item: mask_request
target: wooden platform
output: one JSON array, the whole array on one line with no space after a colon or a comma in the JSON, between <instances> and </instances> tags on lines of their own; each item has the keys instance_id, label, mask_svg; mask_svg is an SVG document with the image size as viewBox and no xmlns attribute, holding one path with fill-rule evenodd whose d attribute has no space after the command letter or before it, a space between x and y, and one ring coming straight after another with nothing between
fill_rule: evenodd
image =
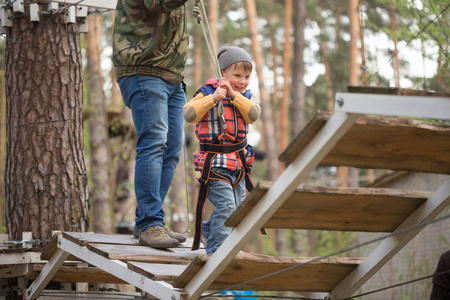
<instances>
[{"instance_id":1,"label":"wooden platform","mask_svg":"<svg viewBox=\"0 0 450 300\"><path fill-rule=\"evenodd\" d=\"M289 197L278 210L263 227L270 228L300 229L321 230L357 231L370 232L392 232L426 200L432 194L428 192L403 191L377 188L348 188L328 187L300 186ZM272 186L270 182L260 182L252 192L237 209L233 215L227 220L226 224L231 227L236 227Z\"/></svg>"},{"instance_id":2,"label":"wooden platform","mask_svg":"<svg viewBox=\"0 0 450 300\"><path fill-rule=\"evenodd\" d=\"M256 281L247 284L231 288L237 290L272 291L301 291L324 292L330 291L338 283L353 270L358 266L362 259L358 258L329 258L316 261L312 263L307 263L316 258L304 258L276 257L261 255L243 253L239 253L224 270L214 281L208 289L213 290L217 290L231 287L265 275L301 264L306 264L287 271ZM200 255L193 261L173 284L174 287L183 288L208 260L210 256L206 255Z\"/></svg>"},{"instance_id":3,"label":"wooden platform","mask_svg":"<svg viewBox=\"0 0 450 300\"><path fill-rule=\"evenodd\" d=\"M364 116L358 119L343 137L331 150L319 164L329 166L345 166L363 168L372 168L450 174L450 125L438 125L406 118L377 118ZM328 112L318 112L295 139L279 157L280 161L291 163L297 156L312 140L333 114Z\"/></svg>"},{"instance_id":4,"label":"wooden platform","mask_svg":"<svg viewBox=\"0 0 450 300\"><path fill-rule=\"evenodd\" d=\"M125 263L128 269L156 281L164 281L172 285L176 288L183 288L212 255L205 255L204 250L190 251L190 245L191 239L181 247L169 249L157 249L141 246L133 236L129 235L63 232L61 237L94 254L112 260L119 260ZM312 291L327 292L358 266L363 258L346 258L337 257L318 260L271 277L235 288L241 290L269 291L273 290L290 291ZM287 268L310 262L316 258L302 258L278 257L245 253L240 252L232 261L222 273L214 281L208 289L213 290L221 289ZM88 282L121 283L126 282L96 267L85 267L61 266L55 274L52 280L62 282ZM35 265L28 275L27 279L36 279L42 269L43 265ZM46 258L55 254L48 250L41 255Z\"/></svg>"}]
</instances>

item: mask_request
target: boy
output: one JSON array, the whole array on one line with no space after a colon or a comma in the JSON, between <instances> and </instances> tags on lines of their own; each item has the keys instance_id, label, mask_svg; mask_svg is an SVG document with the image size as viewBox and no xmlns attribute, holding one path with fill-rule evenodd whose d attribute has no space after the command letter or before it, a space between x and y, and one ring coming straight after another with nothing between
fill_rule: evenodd
<instances>
[{"instance_id":1,"label":"boy","mask_svg":"<svg viewBox=\"0 0 450 300\"><path fill-rule=\"evenodd\" d=\"M207 255L215 252L231 232L231 227L224 227L224 222L236 209L246 195L246 185L251 184L248 176L254 159L254 152L252 146L247 144L246 139L248 131L248 124L252 124L259 118L261 110L259 105L253 102L252 94L246 89L249 84L249 78L253 69L251 57L243 48L228 46L220 49L218 53L218 60L222 78L218 79L209 79L204 86L199 89L192 100L184 106L183 114L186 121L190 123L196 123L195 133L200 142L200 148L194 153L194 162L196 170L201 172L199 198L197 205L195 235L192 250L198 249L201 235ZM206 196L215 207L208 221L202 223L201 216ZM220 100L223 104L223 118L220 113Z\"/></svg>"}]
</instances>

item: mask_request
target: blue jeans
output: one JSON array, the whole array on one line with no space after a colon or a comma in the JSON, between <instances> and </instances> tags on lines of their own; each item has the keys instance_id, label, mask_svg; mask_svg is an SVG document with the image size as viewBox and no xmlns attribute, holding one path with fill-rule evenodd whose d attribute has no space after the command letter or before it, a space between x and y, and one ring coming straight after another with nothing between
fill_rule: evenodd
<instances>
[{"instance_id":1,"label":"blue jeans","mask_svg":"<svg viewBox=\"0 0 450 300\"><path fill-rule=\"evenodd\" d=\"M241 203L244 199L246 195L245 180L243 180L233 189L231 185L227 182L219 180L211 180L209 183L208 198L215 208L208 221L204 221L202 224L202 234L207 240L205 248L207 254L213 254L230 234L233 229L230 227L225 227L224 223L231 215ZM235 183L239 173L238 171L233 172L233 171L223 168L213 168L213 171L230 178L233 184Z\"/></svg>"},{"instance_id":2,"label":"blue jeans","mask_svg":"<svg viewBox=\"0 0 450 300\"><path fill-rule=\"evenodd\" d=\"M117 80L120 87L125 105L131 109L134 123L138 137L136 146L135 191L137 200L136 217L136 228L141 232L152 226L159 225L164 227L164 219L163 202L172 181L179 158L182 152L184 141L184 127L183 110L186 100L182 85L176 85L157 77L136 75L127 77L122 77Z\"/></svg>"}]
</instances>

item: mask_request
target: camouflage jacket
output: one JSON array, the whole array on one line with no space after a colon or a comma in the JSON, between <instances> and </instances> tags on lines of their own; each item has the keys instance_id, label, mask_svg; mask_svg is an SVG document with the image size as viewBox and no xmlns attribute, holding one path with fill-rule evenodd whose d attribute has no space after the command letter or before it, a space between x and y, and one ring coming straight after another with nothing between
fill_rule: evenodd
<instances>
[{"instance_id":1,"label":"camouflage jacket","mask_svg":"<svg viewBox=\"0 0 450 300\"><path fill-rule=\"evenodd\" d=\"M189 0L118 0L116 13L113 40L114 51L113 56L116 78L125 76L138 75L146 75L157 76L175 84L180 84L183 79L185 65L188 53L189 36L186 32L186 24L185 3Z\"/></svg>"}]
</instances>

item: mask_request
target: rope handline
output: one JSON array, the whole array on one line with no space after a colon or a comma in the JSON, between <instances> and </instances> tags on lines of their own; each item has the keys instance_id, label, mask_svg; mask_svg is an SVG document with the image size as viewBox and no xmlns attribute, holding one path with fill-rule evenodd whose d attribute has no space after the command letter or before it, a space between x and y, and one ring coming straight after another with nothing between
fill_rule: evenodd
<instances>
[{"instance_id":1,"label":"rope handline","mask_svg":"<svg viewBox=\"0 0 450 300\"><path fill-rule=\"evenodd\" d=\"M218 79L221 79L221 74L213 41L205 9L204 5L202 0L196 0L196 2L192 12L193 16L197 19L197 23L201 25L204 36L207 46L210 57ZM227 130L226 122L224 116L224 107L221 99L218 103L218 115L220 123L222 133L226 134L226 128ZM202 20L199 6L199 2L202 6L203 14L205 18L206 26L204 24Z\"/></svg>"},{"instance_id":2,"label":"rope handline","mask_svg":"<svg viewBox=\"0 0 450 300\"><path fill-rule=\"evenodd\" d=\"M217 290L209 294L200 297L198 298L208 297L222 292L231 290L244 285L273 276L280 274L284 272L292 270L299 267L313 263L317 261L331 257L337 255L366 246L385 239L403 234L413 230L421 228L450 218L450 214L449 214L442 217L408 227L400 230L365 242L357 245L346 248L324 256L313 259L309 261L292 266L272 273L267 274L251 280L241 283L232 286L221 290Z\"/></svg>"},{"instance_id":3,"label":"rope handline","mask_svg":"<svg viewBox=\"0 0 450 300\"><path fill-rule=\"evenodd\" d=\"M428 22L428 24L424 27L416 34L406 42L405 46L402 47L402 49L406 48L412 40L413 40L418 37L421 33L425 31L427 27L431 25L437 19L449 8L450 8L450 4L449 4L439 13L435 16L435 18ZM387 63L390 63L393 59L400 51L401 49L400 50L398 49L397 51L393 53ZM378 74L380 69L378 68L376 72L369 76L368 81L374 76Z\"/></svg>"}]
</instances>

